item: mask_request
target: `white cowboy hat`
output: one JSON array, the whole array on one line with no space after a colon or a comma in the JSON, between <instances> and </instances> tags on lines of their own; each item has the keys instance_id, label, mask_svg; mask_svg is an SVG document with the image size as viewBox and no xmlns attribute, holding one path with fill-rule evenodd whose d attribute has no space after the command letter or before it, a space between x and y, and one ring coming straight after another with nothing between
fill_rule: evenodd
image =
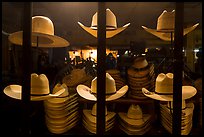
<instances>
[{"instance_id":1,"label":"white cowboy hat","mask_svg":"<svg viewBox=\"0 0 204 137\"><path fill-rule=\"evenodd\" d=\"M128 125L133 126L135 128L141 128L145 125L150 121L151 115L147 114L143 115L143 113L139 105L135 105L134 104L130 105L130 106L127 113L121 112L118 113L118 114L122 121Z\"/></svg>"},{"instance_id":2,"label":"white cowboy hat","mask_svg":"<svg viewBox=\"0 0 204 137\"><path fill-rule=\"evenodd\" d=\"M33 17L32 18L32 47L37 47L37 42L39 47L47 48L64 47L68 46L70 45L68 41L58 36L54 35L54 27L53 23L48 17L42 16L35 16ZM11 43L18 45L22 45L23 43L23 31L17 31L19 32L15 32L11 34L10 34L8 38Z\"/></svg>"},{"instance_id":3,"label":"white cowboy hat","mask_svg":"<svg viewBox=\"0 0 204 137\"><path fill-rule=\"evenodd\" d=\"M106 9L106 38L110 38L123 31L131 24L129 23L127 24L122 27L118 28L117 25L116 17L110 9ZM93 15L92 20L91 27L87 27L82 24L83 23L78 22L79 25L86 31L95 37L97 37L97 19L98 14L97 12Z\"/></svg>"},{"instance_id":4,"label":"white cowboy hat","mask_svg":"<svg viewBox=\"0 0 204 137\"><path fill-rule=\"evenodd\" d=\"M121 88L117 91L116 90L115 80L109 75L111 74L106 73L106 101L109 101L117 99L123 96L128 90L128 86L126 85ZM96 101L97 99L96 95L97 89L97 77L96 77L92 80L91 84L91 88L90 88L86 86L81 84L77 86L77 93L82 97L88 100Z\"/></svg>"},{"instance_id":5,"label":"white cowboy hat","mask_svg":"<svg viewBox=\"0 0 204 137\"><path fill-rule=\"evenodd\" d=\"M165 41L171 41L171 32L172 34L172 39L173 37L172 41L174 39L174 35L175 21L175 10L171 11L173 12L167 12L165 9L162 14L158 17L157 24L157 29L151 29L144 26L142 26L143 29L152 34ZM184 29L183 34L184 35L185 35L194 30L199 24L199 23L196 24L190 27Z\"/></svg>"},{"instance_id":6,"label":"white cowboy hat","mask_svg":"<svg viewBox=\"0 0 204 137\"><path fill-rule=\"evenodd\" d=\"M161 73L157 76L156 81L155 88L155 92L151 92L146 89L147 88L142 88L142 91L144 95L153 99L163 101L173 101L173 73L168 73L166 74L162 73ZM182 100L184 100L188 99L192 97L196 94L197 90L192 86L182 86Z\"/></svg>"},{"instance_id":7,"label":"white cowboy hat","mask_svg":"<svg viewBox=\"0 0 204 137\"><path fill-rule=\"evenodd\" d=\"M36 101L45 100L50 98L54 98L61 95L66 90L63 88L61 89L57 92L53 94L50 93L49 85L49 81L45 74L41 74L39 75L35 73L32 73L31 76L31 88L30 93L31 97L31 101ZM20 85L10 85L4 88L4 93L8 96L12 98L21 100L22 99L21 94L22 96L22 86Z\"/></svg>"}]
</instances>

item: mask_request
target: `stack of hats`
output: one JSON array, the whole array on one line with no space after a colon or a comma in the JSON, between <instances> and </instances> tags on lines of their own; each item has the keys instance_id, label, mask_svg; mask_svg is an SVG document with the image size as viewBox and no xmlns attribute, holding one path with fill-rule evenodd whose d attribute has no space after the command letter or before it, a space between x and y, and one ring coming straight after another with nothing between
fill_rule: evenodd
<instances>
[{"instance_id":1,"label":"stack of hats","mask_svg":"<svg viewBox=\"0 0 204 137\"><path fill-rule=\"evenodd\" d=\"M160 73L157 77L156 79L155 88L155 92L151 92L146 89L147 88L142 88L142 91L144 95L153 99L161 101L167 102L167 105L160 104L161 116L161 122L164 127L168 132L172 133L172 123L173 103L173 73L169 73L165 74L164 73ZM182 86L182 106L181 111L182 109L181 124L181 135L187 135L190 133L192 126L192 119L194 107L194 104L192 103L188 103L186 104L185 100L190 98L194 96L197 92L196 88L195 88L192 86Z\"/></svg>"},{"instance_id":2,"label":"stack of hats","mask_svg":"<svg viewBox=\"0 0 204 137\"><path fill-rule=\"evenodd\" d=\"M149 64L144 56L140 56L135 59L133 64L130 68L129 67L127 71L128 77L128 81L129 87L130 87L128 96L133 98L142 99L146 99L147 97L143 95L142 90L143 86L144 87L151 91L152 90L154 89L155 77L154 68L154 64Z\"/></svg>"},{"instance_id":3,"label":"stack of hats","mask_svg":"<svg viewBox=\"0 0 204 137\"><path fill-rule=\"evenodd\" d=\"M96 125L97 119L97 104L95 103L92 108L92 110L84 109L83 110L83 117L82 115L83 126L90 132L94 134L96 134L96 127L97 123ZM105 126L105 130L106 132L113 128L114 126L116 115L116 113L115 112L111 112L107 111L107 107L105 105L105 123L106 121Z\"/></svg>"},{"instance_id":4,"label":"stack of hats","mask_svg":"<svg viewBox=\"0 0 204 137\"><path fill-rule=\"evenodd\" d=\"M79 120L78 101L77 93L69 93L66 84L63 83L62 85L58 83L55 86L53 89L53 93L57 92L58 90L65 89L63 93L59 97L48 99L44 101L45 115L46 126L51 133L58 134L62 134L66 132L78 124Z\"/></svg>"},{"instance_id":5,"label":"stack of hats","mask_svg":"<svg viewBox=\"0 0 204 137\"><path fill-rule=\"evenodd\" d=\"M143 113L139 105L132 104L129 108L127 113L121 112L118 113L119 117L119 128L125 132L126 134L131 135L142 135L146 133L150 130L152 126L151 127L152 118L150 114L143 114Z\"/></svg>"},{"instance_id":6,"label":"stack of hats","mask_svg":"<svg viewBox=\"0 0 204 137\"><path fill-rule=\"evenodd\" d=\"M192 128L192 119L193 115L194 105L193 103L187 103L185 108L183 110L182 108L181 123L181 135L188 135L190 132ZM166 130L170 133L172 133L172 121L173 121L172 117L173 109L168 107L170 106L165 104L160 104L161 120L160 118L161 122L161 123Z\"/></svg>"},{"instance_id":7,"label":"stack of hats","mask_svg":"<svg viewBox=\"0 0 204 137\"><path fill-rule=\"evenodd\" d=\"M62 80L62 83L65 83L67 86L69 90L76 91L76 86L80 85L78 84L83 84L87 86L90 86L91 82L93 78L92 76L86 74L86 72L84 68L80 69L73 69L70 74L66 75Z\"/></svg>"},{"instance_id":8,"label":"stack of hats","mask_svg":"<svg viewBox=\"0 0 204 137\"><path fill-rule=\"evenodd\" d=\"M109 73L115 81L116 86L116 90L118 90L124 86L125 86L125 80L121 77L120 72L119 70L115 69L110 69L105 72L108 73Z\"/></svg>"}]
</instances>

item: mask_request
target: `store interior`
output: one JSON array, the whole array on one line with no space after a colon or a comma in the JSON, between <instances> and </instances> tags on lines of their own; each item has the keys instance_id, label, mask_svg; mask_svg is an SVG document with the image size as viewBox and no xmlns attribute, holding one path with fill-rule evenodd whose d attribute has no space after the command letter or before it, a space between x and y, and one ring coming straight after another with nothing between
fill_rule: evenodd
<instances>
[{"instance_id":1,"label":"store interior","mask_svg":"<svg viewBox=\"0 0 204 137\"><path fill-rule=\"evenodd\" d=\"M28 131L30 135L95 135L97 130L96 123L96 99L79 93L86 93L86 89L80 88L79 84L87 87L87 94L95 95L91 90L97 76L97 72L100 68L97 67L99 51L97 51L98 47L98 39L94 34L97 30L93 24L94 16L98 11L98 2L32 2L31 12L33 17L45 17L53 23L53 35L42 36L42 38L50 38L52 42L59 41L56 45L46 45L37 38L37 47L35 41L31 45L31 62L25 62L23 55L23 50L22 43L19 44L19 37L14 33L21 32L24 28L23 24L25 19L24 8L24 2L2 2L2 76L0 100L2 131L0 134L17 135L24 135ZM106 31L106 55L105 62L106 80L114 80L115 90L124 94L112 99L106 101L106 112L110 119L106 121L105 135L172 135L172 114L168 107L170 101L166 101L149 98L142 92L142 88L147 88L150 92L154 92L157 85L157 81L161 73L166 74L175 72L173 65L175 56L174 54L174 43L173 36L167 39L166 35L170 36L169 32L162 32L158 31L161 15L167 13L172 14L175 9L175 2L105 2L106 10L106 23L111 19L116 22L114 29L107 25L111 29ZM200 135L202 128L202 18L202 2L184 2L183 23L184 31L182 53L183 64L182 73L182 86L189 86L195 88L195 94L185 98L185 105L187 116L182 117L181 126L181 135ZM10 85L23 85L24 72L22 68L26 64L31 65L31 73L44 74L48 80L49 94L55 94L57 88L57 84L65 84L64 88L68 91L67 95L59 94L65 97L58 98L62 102L57 104L54 99L44 99L37 101L29 101L29 106L27 111L23 110L22 99L9 95L12 90L5 89ZM141 113L143 117L142 124L138 126L139 120L135 119L135 115L139 117ZM128 123L128 117L132 110L133 120ZM64 115L60 118L56 120L59 115ZM25 115L29 117L26 122ZM32 17L32 25L35 23ZM167 26L172 24L164 23ZM25 127L26 123L30 126Z\"/></svg>"}]
</instances>

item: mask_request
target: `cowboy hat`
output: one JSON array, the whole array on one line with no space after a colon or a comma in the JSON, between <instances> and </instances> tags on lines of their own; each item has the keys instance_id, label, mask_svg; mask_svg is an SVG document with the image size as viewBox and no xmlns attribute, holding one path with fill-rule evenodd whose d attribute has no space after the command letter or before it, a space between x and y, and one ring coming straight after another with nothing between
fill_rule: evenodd
<instances>
[{"instance_id":1,"label":"cowboy hat","mask_svg":"<svg viewBox=\"0 0 204 137\"><path fill-rule=\"evenodd\" d=\"M50 93L49 86L49 82L45 74L41 74L39 75L35 73L32 73L31 76L31 88L30 93L31 97L31 101L36 101L45 100L50 98L54 98L61 95L66 90L63 88L61 89L57 92L53 94ZM21 100L23 98L21 97L22 91L22 86L20 85L10 85L4 88L4 93L8 96L12 98Z\"/></svg>"},{"instance_id":2,"label":"cowboy hat","mask_svg":"<svg viewBox=\"0 0 204 137\"><path fill-rule=\"evenodd\" d=\"M88 80L88 77L86 73L84 68L82 69L73 69L70 74L65 76L62 81L64 83L69 87L71 86L75 86L79 84L83 83Z\"/></svg>"},{"instance_id":3,"label":"cowboy hat","mask_svg":"<svg viewBox=\"0 0 204 137\"><path fill-rule=\"evenodd\" d=\"M126 85L121 88L117 91L116 90L115 80L107 73L106 74L106 101L109 101L117 99L123 96L128 90L128 86ZM96 101L97 99L96 95L97 93L97 77L96 77L92 80L91 84L91 88L90 88L86 86L81 84L77 86L77 93L82 97L88 100Z\"/></svg>"},{"instance_id":4,"label":"cowboy hat","mask_svg":"<svg viewBox=\"0 0 204 137\"><path fill-rule=\"evenodd\" d=\"M106 9L106 38L110 38L123 31L131 24L129 23L127 24L122 27L118 28L117 26L116 17L110 9ZM91 27L87 27L82 24L83 23L78 22L79 25L86 31L95 37L97 37L97 19L98 14L97 12L93 15L92 20Z\"/></svg>"},{"instance_id":5,"label":"cowboy hat","mask_svg":"<svg viewBox=\"0 0 204 137\"><path fill-rule=\"evenodd\" d=\"M95 103L92 108L91 110L85 109L83 109L83 115L88 119L86 120L90 121L90 123L96 123L97 109L97 103ZM112 119L116 116L116 113L115 112L111 112L107 111L107 107L105 105L105 116L106 122L110 121Z\"/></svg>"},{"instance_id":6,"label":"cowboy hat","mask_svg":"<svg viewBox=\"0 0 204 137\"><path fill-rule=\"evenodd\" d=\"M173 73L169 73L165 74L163 73L161 73L157 76L156 81L155 88L155 92L151 92L146 89L147 88L142 88L142 91L144 95L153 99L159 100L162 101L173 101ZM192 86L182 86L182 100L184 100L188 99L192 97L196 94L197 90Z\"/></svg>"},{"instance_id":7,"label":"cowboy hat","mask_svg":"<svg viewBox=\"0 0 204 137\"><path fill-rule=\"evenodd\" d=\"M144 68L148 66L148 63L145 57L144 56L140 56L134 59L132 67L138 69Z\"/></svg>"},{"instance_id":8,"label":"cowboy hat","mask_svg":"<svg viewBox=\"0 0 204 137\"><path fill-rule=\"evenodd\" d=\"M118 113L118 114L122 121L124 121L127 125L131 125L135 127L136 128L140 128L146 124L147 124L151 117L152 116L148 114L144 115L143 114L141 109L139 105L135 105L134 104L130 105L130 106L127 113L121 112Z\"/></svg>"},{"instance_id":9,"label":"cowboy hat","mask_svg":"<svg viewBox=\"0 0 204 137\"><path fill-rule=\"evenodd\" d=\"M66 40L58 36L54 35L54 27L53 23L48 17L42 16L35 16L33 17L32 18L32 47L37 47L37 45L40 47L47 48L64 47L69 46L69 42ZM18 45L22 45L23 43L23 31L17 31L19 32L15 32L11 34L10 34L8 38L11 43Z\"/></svg>"},{"instance_id":10,"label":"cowboy hat","mask_svg":"<svg viewBox=\"0 0 204 137\"><path fill-rule=\"evenodd\" d=\"M174 39L174 35L175 21L175 10L171 11L173 12L167 12L165 9L159 17L158 16L157 25L157 29L151 29L144 26L142 26L143 29L152 34L165 41L171 41L171 32L172 34L172 39L173 37L172 41ZM199 23L196 24L190 27L184 29L183 34L184 35L185 35L194 30L199 24Z\"/></svg>"}]
</instances>

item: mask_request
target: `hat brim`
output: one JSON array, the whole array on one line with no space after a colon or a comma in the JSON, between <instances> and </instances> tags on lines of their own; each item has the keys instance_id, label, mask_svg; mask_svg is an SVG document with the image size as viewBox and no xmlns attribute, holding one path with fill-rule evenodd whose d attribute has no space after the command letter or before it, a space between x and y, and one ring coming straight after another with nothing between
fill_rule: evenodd
<instances>
[{"instance_id":1,"label":"hat brim","mask_svg":"<svg viewBox=\"0 0 204 137\"><path fill-rule=\"evenodd\" d=\"M119 28L112 30L106 30L106 38L110 38L118 34L126 29L130 24L130 23L127 24ZM90 28L92 27L87 27L82 24L83 23L78 22L79 25L86 31L92 35L97 38L97 30Z\"/></svg>"},{"instance_id":2,"label":"hat brim","mask_svg":"<svg viewBox=\"0 0 204 137\"><path fill-rule=\"evenodd\" d=\"M153 99L161 101L173 101L173 95L162 95L158 94L155 92L151 92L145 88L142 88L142 93L146 96ZM182 100L185 100L190 98L194 96L197 92L197 90L192 86L182 86Z\"/></svg>"},{"instance_id":3,"label":"hat brim","mask_svg":"<svg viewBox=\"0 0 204 137\"><path fill-rule=\"evenodd\" d=\"M38 47L45 48L49 48L66 47L70 45L70 43L68 41L58 36L54 35L45 34L41 33L32 32L32 47L37 47L37 40L38 42ZM11 43L18 45L23 45L23 31L17 31L19 32L15 32L11 34L10 34L8 38ZM38 41L37 39L38 37Z\"/></svg>"},{"instance_id":4,"label":"hat brim","mask_svg":"<svg viewBox=\"0 0 204 137\"><path fill-rule=\"evenodd\" d=\"M88 100L95 101L97 101L97 97L96 94L92 94L90 91L92 90L90 88L84 85L81 84L77 86L77 93L82 97ZM124 86L117 91L113 94L109 95L106 95L106 101L109 101L117 99L123 96L128 90L128 86L126 85Z\"/></svg>"},{"instance_id":5,"label":"hat brim","mask_svg":"<svg viewBox=\"0 0 204 137\"><path fill-rule=\"evenodd\" d=\"M144 126L150 121L151 115L147 114L143 114L143 118L141 119L136 119L128 118L126 113L123 112L119 112L118 114L122 121L128 125L134 126L136 128L142 128Z\"/></svg>"},{"instance_id":6,"label":"hat brim","mask_svg":"<svg viewBox=\"0 0 204 137\"><path fill-rule=\"evenodd\" d=\"M4 93L8 96L15 99L21 100L22 99L21 95L22 97L22 86L20 85L10 85L4 88ZM64 91L66 89L62 89L57 92L53 94L44 95L40 96L31 96L30 100L33 101L39 101L48 99L57 97L61 95Z\"/></svg>"},{"instance_id":7,"label":"hat brim","mask_svg":"<svg viewBox=\"0 0 204 137\"><path fill-rule=\"evenodd\" d=\"M161 39L165 41L171 41L171 32L172 32L173 34L174 30L169 31L169 30L164 31L160 31L156 29L146 28L148 27L142 26L143 29L148 32ZM199 23L196 24L190 27L184 29L183 34L184 35L188 34L189 33L195 29L199 24ZM172 37L173 39L172 40L174 40L174 37Z\"/></svg>"}]
</instances>

